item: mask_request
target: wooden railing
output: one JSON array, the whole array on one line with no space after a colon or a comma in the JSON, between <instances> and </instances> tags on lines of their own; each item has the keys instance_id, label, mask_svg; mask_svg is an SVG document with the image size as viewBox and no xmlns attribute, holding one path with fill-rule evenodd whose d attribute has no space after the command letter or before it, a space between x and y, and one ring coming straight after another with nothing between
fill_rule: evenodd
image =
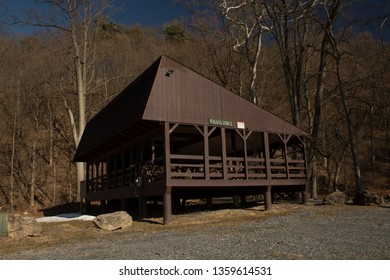
<instances>
[{"instance_id":1,"label":"wooden railing","mask_svg":"<svg viewBox=\"0 0 390 280\"><path fill-rule=\"evenodd\" d=\"M304 160L289 160L288 163L288 171L289 178L294 179L303 179L307 178L306 165Z\"/></svg>"},{"instance_id":2,"label":"wooden railing","mask_svg":"<svg viewBox=\"0 0 390 280\"><path fill-rule=\"evenodd\" d=\"M265 179L267 178L265 160L264 158L248 158L247 163L248 161L248 179Z\"/></svg>"},{"instance_id":3,"label":"wooden railing","mask_svg":"<svg viewBox=\"0 0 390 280\"><path fill-rule=\"evenodd\" d=\"M224 168L222 158L221 156L210 156L208 162L209 170L205 170L205 161L203 156L199 155L183 155L171 154L171 164L170 175L171 179L203 179L207 178L214 179L224 179ZM256 180L267 179L267 172L266 163L264 158L247 158L246 163L244 157L226 157L226 175L228 180L243 180L241 179ZM271 179L299 179L306 178L306 169L304 160L290 160L286 163L285 159L271 159L270 163Z\"/></svg>"},{"instance_id":4,"label":"wooden railing","mask_svg":"<svg viewBox=\"0 0 390 280\"><path fill-rule=\"evenodd\" d=\"M274 179L303 179L307 177L306 170L305 161L303 160L293 160L289 159L287 162L283 159L272 159L270 160L271 170L271 178Z\"/></svg>"},{"instance_id":5,"label":"wooden railing","mask_svg":"<svg viewBox=\"0 0 390 280\"><path fill-rule=\"evenodd\" d=\"M170 175L172 179L205 179L204 166L204 157L196 155L183 155L171 154L171 164Z\"/></svg>"},{"instance_id":6,"label":"wooden railing","mask_svg":"<svg viewBox=\"0 0 390 280\"><path fill-rule=\"evenodd\" d=\"M209 169L206 170L204 156L198 155L183 155L171 154L170 173L169 175L171 179L202 180L207 178L211 180L221 180L225 178L228 180L260 180L267 179L267 166L264 158L256 158L248 157L246 161L244 157L226 157L226 167L224 168L221 156L210 156L207 164ZM134 164L124 169L119 169L115 172L111 172L95 178L89 179L86 188L87 192L97 192L108 189L127 186L137 186L138 175L142 177L142 184L146 185L151 182L164 179L166 175L161 163L159 165L151 165L145 169L146 163L142 169L137 171L136 165ZM287 162L283 159L272 159L269 161L271 174L270 179L303 179L307 178L305 160L293 160L289 159Z\"/></svg>"}]
</instances>

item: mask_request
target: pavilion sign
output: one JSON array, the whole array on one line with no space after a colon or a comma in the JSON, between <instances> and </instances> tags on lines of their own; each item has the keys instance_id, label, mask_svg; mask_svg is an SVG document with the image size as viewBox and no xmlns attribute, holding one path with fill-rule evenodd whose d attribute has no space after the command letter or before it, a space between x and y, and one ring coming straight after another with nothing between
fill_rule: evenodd
<instances>
[{"instance_id":1,"label":"pavilion sign","mask_svg":"<svg viewBox=\"0 0 390 280\"><path fill-rule=\"evenodd\" d=\"M231 121L223 120L213 119L209 119L209 125L222 126L229 127L233 127L233 122Z\"/></svg>"}]
</instances>

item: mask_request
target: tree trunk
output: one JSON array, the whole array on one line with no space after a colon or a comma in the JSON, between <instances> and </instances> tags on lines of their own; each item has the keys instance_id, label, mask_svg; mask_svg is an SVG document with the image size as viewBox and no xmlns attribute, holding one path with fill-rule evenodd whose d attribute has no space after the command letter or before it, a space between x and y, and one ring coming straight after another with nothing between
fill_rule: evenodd
<instances>
[{"instance_id":1,"label":"tree trunk","mask_svg":"<svg viewBox=\"0 0 390 280\"><path fill-rule=\"evenodd\" d=\"M314 108L314 115L312 129L311 133L312 139L310 149L310 154L312 158L316 152L317 148L317 144L322 114L322 103L323 95L325 88L325 79L326 75L327 65L328 50L327 50L329 42L329 36L325 33L322 43L321 51L319 68L317 82L315 101Z\"/></svg>"},{"instance_id":2,"label":"tree trunk","mask_svg":"<svg viewBox=\"0 0 390 280\"><path fill-rule=\"evenodd\" d=\"M370 142L371 160L372 168L374 169L375 167L375 163L376 159L375 152L374 127L374 106L372 103L370 106ZM375 100L373 97L372 101Z\"/></svg>"},{"instance_id":3,"label":"tree trunk","mask_svg":"<svg viewBox=\"0 0 390 280\"><path fill-rule=\"evenodd\" d=\"M354 129L349 106L347 98L342 81L340 70L340 57L337 53L336 62L336 71L338 83L339 91L341 98L347 121L349 141L350 145L353 162L353 166L355 179L355 192L362 192L362 182L359 162L358 157L357 146Z\"/></svg>"},{"instance_id":4,"label":"tree trunk","mask_svg":"<svg viewBox=\"0 0 390 280\"><path fill-rule=\"evenodd\" d=\"M81 187L81 183L85 180L86 176L86 167L85 163L81 162L78 162L76 165L77 183L77 187L76 192L77 190L76 197L76 201L80 201L80 195Z\"/></svg>"},{"instance_id":5,"label":"tree trunk","mask_svg":"<svg viewBox=\"0 0 390 280\"><path fill-rule=\"evenodd\" d=\"M16 142L16 133L18 120L19 110L19 104L20 100L19 93L19 86L18 84L17 92L16 109L15 107L14 118L13 128L12 141L11 157L10 178L10 188L9 195L10 199L11 213L13 213L14 209L14 164L15 160Z\"/></svg>"},{"instance_id":6,"label":"tree trunk","mask_svg":"<svg viewBox=\"0 0 390 280\"><path fill-rule=\"evenodd\" d=\"M347 149L349 145L349 144L347 141L343 149L342 154L339 160L337 161L336 162L336 170L334 179L333 184L335 187L336 188L339 183L341 171L341 168L343 164Z\"/></svg>"},{"instance_id":7,"label":"tree trunk","mask_svg":"<svg viewBox=\"0 0 390 280\"><path fill-rule=\"evenodd\" d=\"M52 166L53 170L53 197L52 201L53 205L56 205L56 201L57 185L57 175L56 164L54 161Z\"/></svg>"},{"instance_id":8,"label":"tree trunk","mask_svg":"<svg viewBox=\"0 0 390 280\"><path fill-rule=\"evenodd\" d=\"M30 208L33 209L35 205L35 199L36 181L36 144L37 140L35 139L34 138L33 146L31 168L31 173L30 192Z\"/></svg>"},{"instance_id":9,"label":"tree trunk","mask_svg":"<svg viewBox=\"0 0 390 280\"><path fill-rule=\"evenodd\" d=\"M84 78L85 74L83 65L85 62L81 60L80 56L80 52L78 43L75 38L74 45L76 50L75 67L77 76L77 80L78 100L79 98L78 107L78 114L79 118L78 123L78 130L77 134L74 134L76 146L76 150L77 148L86 125L86 82ZM80 190L81 182L85 180L85 164L78 162L76 167L77 181L76 197L76 201L80 201Z\"/></svg>"}]
</instances>

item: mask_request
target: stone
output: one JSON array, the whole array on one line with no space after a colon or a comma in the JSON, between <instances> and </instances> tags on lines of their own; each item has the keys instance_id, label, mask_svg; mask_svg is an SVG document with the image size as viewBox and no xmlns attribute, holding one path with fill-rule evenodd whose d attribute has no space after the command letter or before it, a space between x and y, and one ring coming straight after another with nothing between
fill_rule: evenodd
<instances>
[{"instance_id":1,"label":"stone","mask_svg":"<svg viewBox=\"0 0 390 280\"><path fill-rule=\"evenodd\" d=\"M348 198L346 194L345 193L338 190L336 190L336 191L328 195L323 199L322 204L327 205L334 205L345 204L348 200Z\"/></svg>"},{"instance_id":2,"label":"stone","mask_svg":"<svg viewBox=\"0 0 390 280\"><path fill-rule=\"evenodd\" d=\"M94 224L99 228L110 231L121 229L125 229L131 227L132 223L132 218L127 212L123 211L119 211L111 213L105 214L104 214L97 216L93 221Z\"/></svg>"},{"instance_id":3,"label":"stone","mask_svg":"<svg viewBox=\"0 0 390 280\"><path fill-rule=\"evenodd\" d=\"M375 194L372 193L366 190L363 191L355 194L355 195L353 199L353 203L356 205L361 205L363 206L376 204L377 205L383 205L384 203L384 198Z\"/></svg>"},{"instance_id":4,"label":"stone","mask_svg":"<svg viewBox=\"0 0 390 280\"><path fill-rule=\"evenodd\" d=\"M38 223L35 218L27 216L13 215L15 216L10 216L8 219L8 237L13 238L17 238L36 237L40 236L42 233L42 228L41 224Z\"/></svg>"}]
</instances>

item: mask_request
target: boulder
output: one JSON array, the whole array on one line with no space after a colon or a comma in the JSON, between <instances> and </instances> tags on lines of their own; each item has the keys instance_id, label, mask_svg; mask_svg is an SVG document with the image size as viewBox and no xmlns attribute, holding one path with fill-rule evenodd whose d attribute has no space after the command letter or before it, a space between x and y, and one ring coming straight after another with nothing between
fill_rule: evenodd
<instances>
[{"instance_id":1,"label":"boulder","mask_svg":"<svg viewBox=\"0 0 390 280\"><path fill-rule=\"evenodd\" d=\"M348 198L346 194L345 193L338 190L336 190L336 191L328 195L323 199L322 204L327 205L332 205L345 204L348 200Z\"/></svg>"},{"instance_id":2,"label":"boulder","mask_svg":"<svg viewBox=\"0 0 390 280\"><path fill-rule=\"evenodd\" d=\"M35 237L40 236L42 233L42 228L41 224L38 223L35 218L27 216L13 215L8 218L8 237L12 238L16 238Z\"/></svg>"},{"instance_id":3,"label":"boulder","mask_svg":"<svg viewBox=\"0 0 390 280\"><path fill-rule=\"evenodd\" d=\"M118 211L113 213L98 215L93 221L93 222L97 227L102 229L111 231L119 229L125 229L131 227L132 223L132 218L127 212L123 211Z\"/></svg>"},{"instance_id":4,"label":"boulder","mask_svg":"<svg viewBox=\"0 0 390 280\"><path fill-rule=\"evenodd\" d=\"M364 205L362 206L375 204L378 205L383 205L384 203L384 198L375 194L372 193L366 190L363 191L355 194L355 195L353 199L353 203L356 205Z\"/></svg>"}]
</instances>

